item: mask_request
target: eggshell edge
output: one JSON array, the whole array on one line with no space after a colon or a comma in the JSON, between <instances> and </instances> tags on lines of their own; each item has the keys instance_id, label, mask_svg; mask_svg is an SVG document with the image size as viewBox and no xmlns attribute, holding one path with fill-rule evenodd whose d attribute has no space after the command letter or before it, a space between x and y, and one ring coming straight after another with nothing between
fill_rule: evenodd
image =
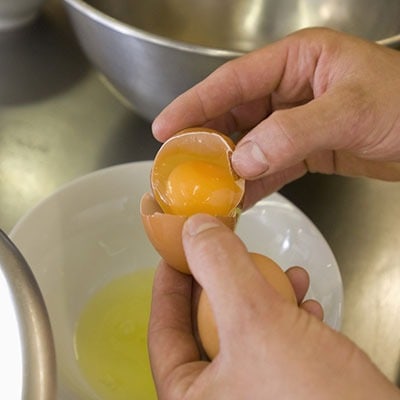
<instances>
[{"instance_id":1,"label":"eggshell edge","mask_svg":"<svg viewBox=\"0 0 400 400\"><path fill-rule=\"evenodd\" d=\"M145 232L153 246L159 254L170 266L183 273L187 274L191 274L190 270L187 263L182 241L182 232L183 226L188 217L163 213L163 212L151 193L147 192L142 197L140 203L140 213ZM230 217L220 216L217 218L232 230L234 230L238 219L238 215Z\"/></svg>"}]
</instances>

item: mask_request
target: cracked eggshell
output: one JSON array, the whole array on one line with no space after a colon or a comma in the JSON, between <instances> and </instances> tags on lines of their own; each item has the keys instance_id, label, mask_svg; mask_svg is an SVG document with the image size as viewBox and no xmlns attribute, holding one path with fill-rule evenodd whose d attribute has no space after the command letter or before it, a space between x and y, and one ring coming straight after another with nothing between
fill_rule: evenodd
<instances>
[{"instance_id":1,"label":"cracked eggshell","mask_svg":"<svg viewBox=\"0 0 400 400\"><path fill-rule=\"evenodd\" d=\"M143 225L146 233L151 243L162 258L171 266L181 272L188 274L190 273L183 248L182 239L182 232L183 226L188 217L184 216L168 214L164 213L161 208L155 200L151 193L145 193L142 197L140 205L140 212ZM231 229L234 230L238 218L237 215L230 217L216 217Z\"/></svg>"},{"instance_id":2,"label":"cracked eggshell","mask_svg":"<svg viewBox=\"0 0 400 400\"><path fill-rule=\"evenodd\" d=\"M230 211L230 215L234 215L241 208L245 187L245 180L237 175L234 171L231 165L231 156L234 149L235 145L231 138L222 133L212 129L201 127L195 127L182 130L171 137L161 146L155 157L151 173L150 181L152 192L156 201L166 213L174 213L171 208L171 205L166 194L167 188L168 177L173 169L179 164L189 160L203 160L217 165L227 170L234 180L238 189L228 203L231 205Z\"/></svg>"}]
</instances>

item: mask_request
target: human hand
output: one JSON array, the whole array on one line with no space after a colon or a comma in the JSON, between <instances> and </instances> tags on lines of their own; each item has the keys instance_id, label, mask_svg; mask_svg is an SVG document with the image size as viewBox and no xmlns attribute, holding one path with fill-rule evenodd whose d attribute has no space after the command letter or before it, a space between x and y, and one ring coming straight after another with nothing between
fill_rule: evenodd
<instances>
[{"instance_id":1,"label":"human hand","mask_svg":"<svg viewBox=\"0 0 400 400\"><path fill-rule=\"evenodd\" d=\"M162 262L157 272L154 285L152 309L149 328L149 348L151 364L159 398L163 400L222 400L257 399L336 400L400 399L400 392L378 370L363 352L344 336L325 325L314 315L320 315L320 309L314 301L305 306L309 312L282 299L262 277L252 262L243 244L235 234L211 216L197 215L188 219L183 232L184 248L194 277L207 293L216 319L220 341L220 351L212 362L202 360L192 327L192 278L176 271ZM298 270L294 279L297 296L303 297L308 284Z\"/></svg>"},{"instance_id":2,"label":"human hand","mask_svg":"<svg viewBox=\"0 0 400 400\"><path fill-rule=\"evenodd\" d=\"M232 164L238 174L251 181L246 190L246 206L310 171L351 176L364 176L388 180L400 180L400 52L341 33L325 29L318 28L300 31L280 41L227 63L218 69L207 78L180 96L162 111L153 124L153 132L156 138L163 141L177 131L190 126L206 125L228 133L239 132L246 133L233 154Z\"/></svg>"}]
</instances>

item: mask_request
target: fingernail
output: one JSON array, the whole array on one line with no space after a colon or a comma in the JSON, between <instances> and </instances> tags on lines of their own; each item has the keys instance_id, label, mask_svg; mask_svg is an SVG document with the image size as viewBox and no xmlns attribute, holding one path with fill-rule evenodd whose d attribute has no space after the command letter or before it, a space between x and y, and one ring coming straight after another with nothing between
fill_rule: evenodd
<instances>
[{"instance_id":1,"label":"fingernail","mask_svg":"<svg viewBox=\"0 0 400 400\"><path fill-rule=\"evenodd\" d=\"M191 236L195 236L207 230L215 228L220 226L220 223L214 218L210 216L204 215L196 215L189 218L186 222L184 227L186 232Z\"/></svg>"},{"instance_id":2,"label":"fingernail","mask_svg":"<svg viewBox=\"0 0 400 400\"><path fill-rule=\"evenodd\" d=\"M232 161L235 168L238 173L246 177L253 177L261 174L267 171L269 167L268 161L265 155L257 143L252 141L247 141L238 145L232 156Z\"/></svg>"}]
</instances>

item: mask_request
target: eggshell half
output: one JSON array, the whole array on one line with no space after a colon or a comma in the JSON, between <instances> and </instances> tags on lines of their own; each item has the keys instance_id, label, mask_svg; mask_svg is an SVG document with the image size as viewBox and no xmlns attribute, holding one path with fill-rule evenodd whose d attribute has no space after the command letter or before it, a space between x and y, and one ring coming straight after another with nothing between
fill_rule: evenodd
<instances>
[{"instance_id":1,"label":"eggshell half","mask_svg":"<svg viewBox=\"0 0 400 400\"><path fill-rule=\"evenodd\" d=\"M140 204L140 212L143 225L146 233L151 243L162 258L172 267L183 273L190 274L190 270L188 266L183 248L182 239L182 231L184 223L188 217L163 213L162 209L155 200L151 193L145 193L142 197ZM233 217L216 217L231 229L234 230L238 218L237 215Z\"/></svg>"},{"instance_id":2,"label":"eggshell half","mask_svg":"<svg viewBox=\"0 0 400 400\"><path fill-rule=\"evenodd\" d=\"M233 215L237 212L237 208L241 208L245 187L245 180L237 175L232 168L230 159L235 146L233 141L227 136L215 130L198 127L194 127L183 130L177 133L170 138L161 146L156 155L153 164L150 180L153 195L160 206L166 213L173 213L170 205L170 201L166 195L167 191L168 177L174 168L181 163L186 161L199 159L216 164L228 171L234 180L237 187L237 191L233 193L228 203L231 207L231 213L228 215Z\"/></svg>"}]
</instances>

